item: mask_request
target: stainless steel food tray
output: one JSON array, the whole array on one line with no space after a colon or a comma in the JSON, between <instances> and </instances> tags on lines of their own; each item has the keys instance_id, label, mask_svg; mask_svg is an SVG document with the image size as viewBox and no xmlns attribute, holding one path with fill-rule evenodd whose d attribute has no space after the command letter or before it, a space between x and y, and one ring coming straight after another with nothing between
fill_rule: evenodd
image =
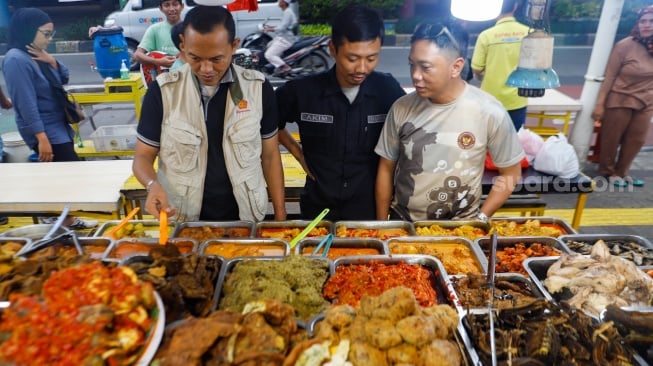
<instances>
[{"instance_id":1,"label":"stainless steel food tray","mask_svg":"<svg viewBox=\"0 0 653 366\"><path fill-rule=\"evenodd\" d=\"M208 247L215 245L232 244L243 246L259 246L263 245L278 248L276 249L283 253L277 254L264 255L261 257L272 256L270 257L281 256L286 256L290 254L290 248L288 243L282 240L261 238L233 238L229 239L225 238L226 239L210 239L203 242L199 245L198 254L204 255ZM207 254L211 256L216 254ZM227 258L229 257L221 256Z\"/></svg>"},{"instance_id":2,"label":"stainless steel food tray","mask_svg":"<svg viewBox=\"0 0 653 366\"><path fill-rule=\"evenodd\" d=\"M386 255L388 254L386 246L382 240L374 238L334 238L330 248L361 248L377 250L379 255ZM294 249L294 253L300 256L305 249L310 248L310 253L314 252L313 251L322 240L324 238L304 238L298 242ZM319 257L322 254L318 254Z\"/></svg>"},{"instance_id":3,"label":"stainless steel food tray","mask_svg":"<svg viewBox=\"0 0 653 366\"><path fill-rule=\"evenodd\" d=\"M559 239L549 237L539 236L540 237L534 236L530 237L526 236L520 237L516 236L514 237L498 237L497 242L497 250L501 250L519 243L523 243L528 246L534 243L539 243L547 245L564 253L572 253ZM491 242L491 238L480 238L475 241L483 251L486 258L488 259Z\"/></svg>"},{"instance_id":4,"label":"stainless steel food tray","mask_svg":"<svg viewBox=\"0 0 653 366\"><path fill-rule=\"evenodd\" d=\"M489 224L481 221L467 220L421 220L413 222L414 228L415 226L416 235L421 236L440 236L440 235L426 234L421 234L419 230L431 227L433 225L437 225L445 229L451 230L463 226L469 226L480 229L484 230L486 234L490 231L491 227ZM476 238L466 238L472 241ZM442 235L443 236L455 236L453 235Z\"/></svg>"},{"instance_id":5,"label":"stainless steel food tray","mask_svg":"<svg viewBox=\"0 0 653 366\"><path fill-rule=\"evenodd\" d=\"M281 228L285 229L290 228L299 228L300 232L312 222L308 220L288 220L286 221L262 221L255 223L253 232L252 237L261 237L259 232L263 228ZM315 227L318 228L325 227L328 233L332 232L333 222L326 220L319 221Z\"/></svg>"},{"instance_id":6,"label":"stainless steel food tray","mask_svg":"<svg viewBox=\"0 0 653 366\"><path fill-rule=\"evenodd\" d=\"M280 261L288 257L283 256L279 257L239 257L230 259L225 261L222 267L217 281L214 299L214 308L211 310L217 310L219 307L219 303L222 297L222 288L228 274L232 272L234 268L238 263L246 261ZM311 257L310 259L312 260L325 262L327 264L328 272L327 278L334 274L334 262L327 258L317 257Z\"/></svg>"},{"instance_id":7,"label":"stainless steel food tray","mask_svg":"<svg viewBox=\"0 0 653 366\"><path fill-rule=\"evenodd\" d=\"M128 223L131 224L136 224L141 223L146 227L145 233L147 236L138 239L158 238L160 233L159 229L160 225L158 220L129 220ZM100 227L95 231L93 235L94 237L105 236L104 234L112 228L120 223L120 220L109 220L100 225ZM178 224L175 222L168 222L169 234L174 233ZM128 238L133 238L131 237L125 237Z\"/></svg>"},{"instance_id":8,"label":"stainless steel food tray","mask_svg":"<svg viewBox=\"0 0 653 366\"><path fill-rule=\"evenodd\" d=\"M410 222L398 220L390 220L388 221L338 221L334 223L333 228L333 233L336 237L340 237L338 234L338 229L344 227L348 229L404 229L408 234L408 236L415 236L415 229L412 223Z\"/></svg>"},{"instance_id":9,"label":"stainless steel food tray","mask_svg":"<svg viewBox=\"0 0 653 366\"><path fill-rule=\"evenodd\" d=\"M411 255L414 253L401 253L393 254L390 247L394 243L402 244L415 243L432 245L436 247L441 244L458 244L463 245L469 248L473 255L477 265L481 272L482 273L487 273L488 267L488 262L482 250L477 243L473 242L468 239L461 237L453 237L435 236L431 237L425 236L412 236L410 237L403 237L391 238L386 241L387 252L390 256L403 255ZM451 275L459 273L451 273L448 271L446 272ZM442 263L443 259L437 258Z\"/></svg>"},{"instance_id":10,"label":"stainless steel food tray","mask_svg":"<svg viewBox=\"0 0 653 366\"><path fill-rule=\"evenodd\" d=\"M255 225L252 221L243 220L241 221L201 221L183 222L177 225L171 237L178 237L183 229L188 228L204 228L202 227L231 229L236 228L245 228L249 230L249 234L245 237L252 237L254 233L254 229ZM234 236L223 236L225 237L214 238L212 239L233 238L237 238Z\"/></svg>"},{"instance_id":11,"label":"stainless steel food tray","mask_svg":"<svg viewBox=\"0 0 653 366\"><path fill-rule=\"evenodd\" d=\"M442 263L435 257L424 255L396 255L391 257L375 256L361 256L343 257L339 258L334 261L334 271L337 272L337 269L342 266L378 263L388 265L392 265L400 263L405 263L413 265L419 265L429 270L431 286L436 291L436 299L438 304L448 304L455 307L460 305L460 303Z\"/></svg>"},{"instance_id":12,"label":"stainless steel food tray","mask_svg":"<svg viewBox=\"0 0 653 366\"><path fill-rule=\"evenodd\" d=\"M518 224L523 224L527 222L525 221L539 220L541 224L554 224L560 226L565 232L561 235L577 234L577 231L568 223L564 220L560 218L556 217L532 216L526 217L492 217L490 220L490 224L492 227L492 223L496 221L510 221L515 222Z\"/></svg>"},{"instance_id":13,"label":"stainless steel food tray","mask_svg":"<svg viewBox=\"0 0 653 366\"><path fill-rule=\"evenodd\" d=\"M102 257L102 261L113 262L118 262L122 259L136 254L147 255L147 252L136 252L129 254L122 258L115 256L115 250L122 245L137 244L143 244L147 246L154 247L159 246L158 239L154 238L127 238L115 241L108 247ZM192 248L190 253L198 253L199 245L196 240L185 238L169 238L168 243L179 245L190 245Z\"/></svg>"},{"instance_id":14,"label":"stainless steel food tray","mask_svg":"<svg viewBox=\"0 0 653 366\"><path fill-rule=\"evenodd\" d=\"M601 234L574 234L570 235L565 235L558 238L561 241L573 252L577 252L580 254L590 254L590 252L577 251L571 248L570 242L574 241L587 243L590 249L598 240L604 240L613 255L619 255L614 252L610 242L619 242L619 241L631 243L639 250L645 254L643 259L645 260L643 263L639 264L634 260L623 255L620 256L632 261L639 265L653 265L653 244L647 239L641 236L635 235L602 234Z\"/></svg>"},{"instance_id":15,"label":"stainless steel food tray","mask_svg":"<svg viewBox=\"0 0 653 366\"><path fill-rule=\"evenodd\" d=\"M517 273L495 273L495 281L499 281L503 280L518 283L530 291L535 299L543 299L545 298L541 291L529 278ZM450 275L450 280L459 300L460 300L462 306L456 309L460 312L461 316L470 311L474 311L482 309L487 311L487 305L481 306L468 306L464 302L464 297L456 289L455 284L457 280L466 278L466 275ZM497 288L495 294L500 295L501 290Z\"/></svg>"},{"instance_id":16,"label":"stainless steel food tray","mask_svg":"<svg viewBox=\"0 0 653 366\"><path fill-rule=\"evenodd\" d=\"M2 246L10 242L18 243L16 244L20 245L20 247L16 253L26 247L31 246L32 240L32 239L24 237L0 237L0 246Z\"/></svg>"},{"instance_id":17,"label":"stainless steel food tray","mask_svg":"<svg viewBox=\"0 0 653 366\"><path fill-rule=\"evenodd\" d=\"M21 227L7 230L0 234L0 237L25 238L35 241L43 238L50 230L55 224L35 224L33 225L28 225ZM71 231L61 226L52 236L53 238L62 235L69 233Z\"/></svg>"}]
</instances>

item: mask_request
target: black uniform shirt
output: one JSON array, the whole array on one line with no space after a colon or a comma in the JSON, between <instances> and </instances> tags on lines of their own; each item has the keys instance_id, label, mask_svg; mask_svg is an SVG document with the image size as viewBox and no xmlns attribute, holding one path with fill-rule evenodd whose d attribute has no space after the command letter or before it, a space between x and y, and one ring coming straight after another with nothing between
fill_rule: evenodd
<instances>
[{"instance_id":1,"label":"black uniform shirt","mask_svg":"<svg viewBox=\"0 0 653 366\"><path fill-rule=\"evenodd\" d=\"M220 84L218 89L205 107L208 145L207 170L205 177L203 199L200 220L239 220L239 212L224 160L222 142L227 93L229 87L233 81L231 73L227 73ZM147 144L158 148L160 143L163 109L161 91L158 83L150 83L147 93L144 98L142 112L137 132L139 140ZM263 115L260 132L263 139L274 136L277 131L277 108L274 92L270 83L267 79L262 87ZM182 97L179 102L184 102Z\"/></svg>"},{"instance_id":2,"label":"black uniform shirt","mask_svg":"<svg viewBox=\"0 0 653 366\"><path fill-rule=\"evenodd\" d=\"M302 201L314 206L336 209L355 203L351 216L342 216L343 211L336 217L329 215L329 219L375 219L374 187L378 165L378 156L373 152L377 142L387 114L394 101L405 93L399 84L391 75L377 72L371 73L361 85L353 104L347 99L337 81L334 67L327 72L288 82L276 90L277 100L279 107L279 129L285 128L286 123L297 123L305 159L309 168L316 178L315 183L308 178L302 196ZM313 214L301 212L305 217Z\"/></svg>"}]
</instances>

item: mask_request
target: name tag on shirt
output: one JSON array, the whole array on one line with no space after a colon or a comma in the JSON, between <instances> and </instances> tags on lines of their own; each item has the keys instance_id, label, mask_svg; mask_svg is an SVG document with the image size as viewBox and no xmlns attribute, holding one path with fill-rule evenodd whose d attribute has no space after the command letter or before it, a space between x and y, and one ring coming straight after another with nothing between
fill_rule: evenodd
<instances>
[{"instance_id":1,"label":"name tag on shirt","mask_svg":"<svg viewBox=\"0 0 653 366\"><path fill-rule=\"evenodd\" d=\"M381 114L377 115L369 115L367 118L368 125L369 124L384 123L386 118L387 114Z\"/></svg>"},{"instance_id":2,"label":"name tag on shirt","mask_svg":"<svg viewBox=\"0 0 653 366\"><path fill-rule=\"evenodd\" d=\"M322 123L333 124L334 122L334 117L331 115L326 115L307 113L301 113L300 117L301 121L313 123Z\"/></svg>"}]
</instances>

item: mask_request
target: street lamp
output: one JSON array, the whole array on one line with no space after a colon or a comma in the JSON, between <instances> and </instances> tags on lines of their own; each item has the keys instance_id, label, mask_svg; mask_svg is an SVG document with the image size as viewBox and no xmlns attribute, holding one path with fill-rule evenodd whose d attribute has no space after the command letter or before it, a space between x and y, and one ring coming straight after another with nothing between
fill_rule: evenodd
<instances>
[{"instance_id":1,"label":"street lamp","mask_svg":"<svg viewBox=\"0 0 653 366\"><path fill-rule=\"evenodd\" d=\"M554 39L546 31L548 23L548 0L529 0L526 9L526 16L530 23L530 27L535 30L522 39L522 44L520 50L520 56L517 69L511 73L506 82L506 85L518 88L518 95L526 97L542 97L546 89L559 87L560 85L558 76L552 67Z\"/></svg>"},{"instance_id":2,"label":"street lamp","mask_svg":"<svg viewBox=\"0 0 653 366\"><path fill-rule=\"evenodd\" d=\"M483 21L495 19L500 14L503 0L451 0L451 14L455 17L463 20L472 21Z\"/></svg>"}]
</instances>

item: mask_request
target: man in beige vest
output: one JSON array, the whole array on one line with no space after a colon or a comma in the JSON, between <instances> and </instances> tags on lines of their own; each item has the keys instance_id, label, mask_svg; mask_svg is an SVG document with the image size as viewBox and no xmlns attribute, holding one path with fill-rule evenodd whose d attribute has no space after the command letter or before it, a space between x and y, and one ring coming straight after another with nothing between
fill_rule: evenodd
<instances>
[{"instance_id":1,"label":"man in beige vest","mask_svg":"<svg viewBox=\"0 0 653 366\"><path fill-rule=\"evenodd\" d=\"M238 45L233 17L225 8L211 6L197 6L186 15L180 45L186 64L175 70L158 76L155 83L151 84L144 98L142 113L138 127L138 138L133 166L134 175L148 190L145 209L158 218L161 209L171 216L177 214L180 221L206 220L263 220L268 202L266 184L270 193L276 221L285 219L283 174L277 136L277 107L272 87L261 73L231 65L232 55ZM159 168L157 173L153 167L157 156Z\"/></svg>"}]
</instances>

